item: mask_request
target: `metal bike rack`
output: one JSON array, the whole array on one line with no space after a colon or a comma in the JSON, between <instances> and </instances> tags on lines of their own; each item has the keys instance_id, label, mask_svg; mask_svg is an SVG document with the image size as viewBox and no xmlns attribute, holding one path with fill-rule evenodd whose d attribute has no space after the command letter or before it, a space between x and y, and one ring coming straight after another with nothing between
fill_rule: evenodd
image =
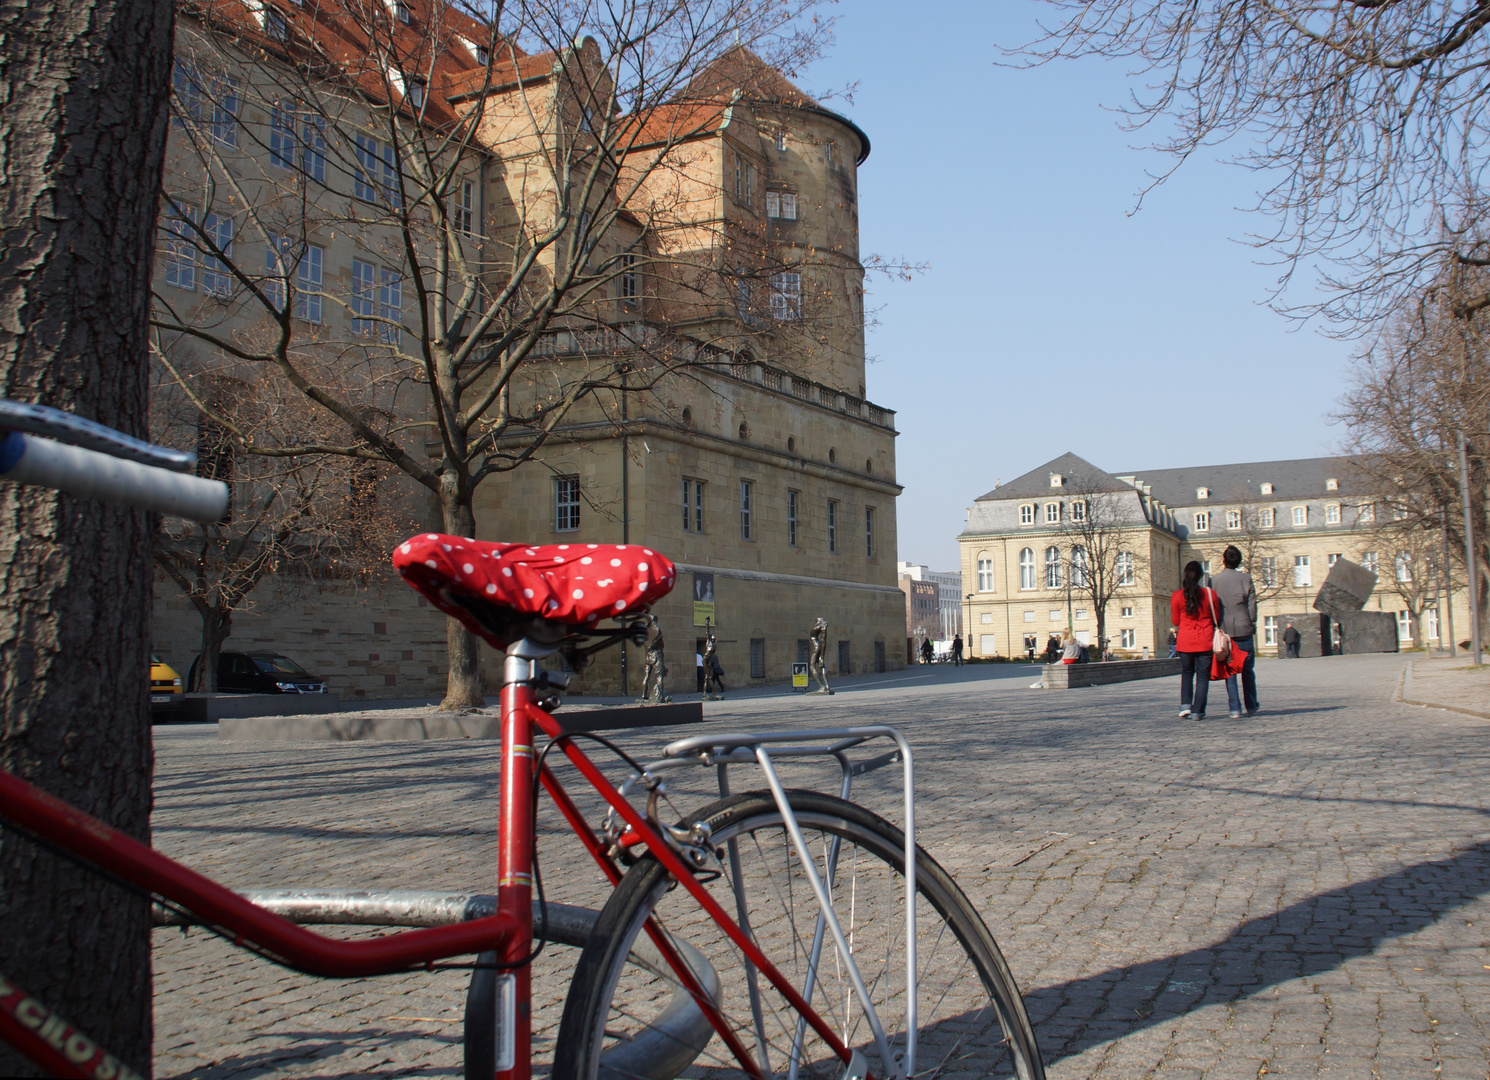
<instances>
[{"instance_id":1,"label":"metal bike rack","mask_svg":"<svg viewBox=\"0 0 1490 1080\"><path fill-rule=\"evenodd\" d=\"M436 927L494 915L498 907L495 895L396 890L261 889L241 891L243 898L296 924L413 927ZM671 1080L688 1067L714 1036L713 1025L691 996L680 988L641 1036L604 1054L602 1064L616 1075L651 1080ZM464 1032L466 1077L490 1078L494 1070L487 1059L494 1058L496 968L479 966L473 973L467 997ZM581 949L588 941L600 913L592 909L552 902L533 901L534 930L544 925L546 911L547 942ZM683 940L672 941L708 994L716 998L720 992L720 978L703 954ZM659 975L670 975L670 966L649 940L638 940L630 955L630 961ZM154 925L187 927L201 923L155 904L152 910ZM495 953L479 956L478 963L495 963Z\"/></svg>"},{"instance_id":2,"label":"metal bike rack","mask_svg":"<svg viewBox=\"0 0 1490 1080\"><path fill-rule=\"evenodd\" d=\"M637 783L652 784L656 773L686 767L716 767L721 797L729 794L728 766L732 764L755 764L762 771L819 906L802 996L811 1003L825 936L830 935L856 993L883 1063L895 1062L897 1078L914 1074L917 1044L916 872L914 822L914 773L911 747L895 728L879 725L849 728L703 735L676 741L664 747L664 758L645 766L645 772L631 776L619 789L624 797ZM906 1045L903 1057L891 1055L888 1039L831 902L840 844L836 836L828 849L827 882L822 881L774 766L777 760L831 756L841 769L840 797L848 801L854 778L894 763L901 764L904 808L906 915ZM746 977L762 1070L771 1073L757 973L747 960ZM751 935L736 844L732 839L726 843L739 926ZM894 741L896 749L857 763L850 760L846 752L878 738ZM807 1021L798 1016L787 1080L797 1080Z\"/></svg>"}]
</instances>

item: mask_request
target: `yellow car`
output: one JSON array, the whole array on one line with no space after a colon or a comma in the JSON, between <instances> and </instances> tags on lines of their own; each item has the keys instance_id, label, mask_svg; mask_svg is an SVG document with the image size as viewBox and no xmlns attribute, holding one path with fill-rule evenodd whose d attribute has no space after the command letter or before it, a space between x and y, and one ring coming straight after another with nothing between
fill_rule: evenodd
<instances>
[{"instance_id":1,"label":"yellow car","mask_svg":"<svg viewBox=\"0 0 1490 1080\"><path fill-rule=\"evenodd\" d=\"M180 696L184 691L182 679L175 670L162 660L159 656L152 653L150 675L150 700L153 711L162 707L169 708L180 705Z\"/></svg>"}]
</instances>

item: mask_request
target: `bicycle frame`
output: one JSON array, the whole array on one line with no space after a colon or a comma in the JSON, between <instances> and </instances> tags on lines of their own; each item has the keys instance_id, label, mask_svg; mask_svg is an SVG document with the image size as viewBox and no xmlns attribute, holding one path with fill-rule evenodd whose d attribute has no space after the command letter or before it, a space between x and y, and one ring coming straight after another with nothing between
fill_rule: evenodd
<instances>
[{"instance_id":1,"label":"bicycle frame","mask_svg":"<svg viewBox=\"0 0 1490 1080\"><path fill-rule=\"evenodd\" d=\"M452 957L494 950L506 970L498 979L496 1080L528 1080L531 1029L529 956L532 940L534 731L558 740L570 762L762 974L846 1064L854 1059L848 1047L701 884L680 857L536 702L537 661L555 649L525 638L508 647L501 696L501 769L497 913L454 925L408 931L370 940L348 941L324 937L281 917L1 769L0 815L41 839L118 878L183 907L241 947L246 943L280 964L315 976L344 978L388 974ZM0 974L0 1037L58 1076L127 1080L133 1071ZM759 1065L701 986L666 934L649 922L648 934L748 1076L761 1076ZM622 871L547 765L536 777L613 885Z\"/></svg>"}]
</instances>

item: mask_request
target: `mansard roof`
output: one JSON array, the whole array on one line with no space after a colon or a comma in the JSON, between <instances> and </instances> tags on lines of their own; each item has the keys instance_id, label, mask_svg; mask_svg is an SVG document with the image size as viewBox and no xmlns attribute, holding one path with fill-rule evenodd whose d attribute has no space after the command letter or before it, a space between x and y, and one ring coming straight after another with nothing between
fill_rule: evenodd
<instances>
[{"instance_id":1,"label":"mansard roof","mask_svg":"<svg viewBox=\"0 0 1490 1080\"><path fill-rule=\"evenodd\" d=\"M1171 507L1194 505L1201 502L1216 503L1281 499L1323 498L1338 495L1371 495L1375 488L1357 460L1346 457L1319 457L1233 464L1211 465L1116 473L1120 478L1132 477L1136 482L1146 485L1153 496ZM1209 498L1201 500L1196 494L1201 487L1209 490ZM1264 482L1272 485L1271 494L1263 495L1261 487ZM1337 480L1337 489L1332 491L1326 486L1329 479Z\"/></svg>"},{"instance_id":2,"label":"mansard roof","mask_svg":"<svg viewBox=\"0 0 1490 1080\"><path fill-rule=\"evenodd\" d=\"M1046 496L1054 492L1070 492L1074 487L1052 488L1050 478L1053 473L1066 478L1082 491L1086 492L1131 490L1132 486L1073 453L1068 452L978 497L977 501L987 501Z\"/></svg>"}]
</instances>

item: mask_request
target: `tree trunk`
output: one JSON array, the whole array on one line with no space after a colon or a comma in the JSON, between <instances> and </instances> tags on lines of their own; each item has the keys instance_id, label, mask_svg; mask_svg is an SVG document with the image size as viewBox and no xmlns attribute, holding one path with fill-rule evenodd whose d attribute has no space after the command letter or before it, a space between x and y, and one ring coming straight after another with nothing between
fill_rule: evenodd
<instances>
[{"instance_id":1,"label":"tree trunk","mask_svg":"<svg viewBox=\"0 0 1490 1080\"><path fill-rule=\"evenodd\" d=\"M439 707L439 711L464 712L485 706L480 673L480 641L453 618L447 618L447 645L448 657L447 692ZM474 537L475 531L473 511L468 500L459 499L448 492L442 492L442 510L445 532L451 535Z\"/></svg>"},{"instance_id":2,"label":"tree trunk","mask_svg":"<svg viewBox=\"0 0 1490 1080\"><path fill-rule=\"evenodd\" d=\"M218 689L217 673L223 645L231 634L232 613L214 606L202 608L202 635L199 656L193 667L190 690L197 693L216 693Z\"/></svg>"},{"instance_id":3,"label":"tree trunk","mask_svg":"<svg viewBox=\"0 0 1490 1080\"><path fill-rule=\"evenodd\" d=\"M6 229L0 235L0 391L8 397L51 404L142 437L147 431L149 275L166 127L173 5L165 0L2 0L0 43L7 61L0 79L0 197ZM0 765L136 838L148 842L152 760L148 698L152 574L150 517L141 512L6 483L0 494ZM151 1066L150 920L148 904L6 832L0 834L0 927L4 972L148 1077ZM0 1045L0 1075L40 1075L30 1064Z\"/></svg>"}]
</instances>

